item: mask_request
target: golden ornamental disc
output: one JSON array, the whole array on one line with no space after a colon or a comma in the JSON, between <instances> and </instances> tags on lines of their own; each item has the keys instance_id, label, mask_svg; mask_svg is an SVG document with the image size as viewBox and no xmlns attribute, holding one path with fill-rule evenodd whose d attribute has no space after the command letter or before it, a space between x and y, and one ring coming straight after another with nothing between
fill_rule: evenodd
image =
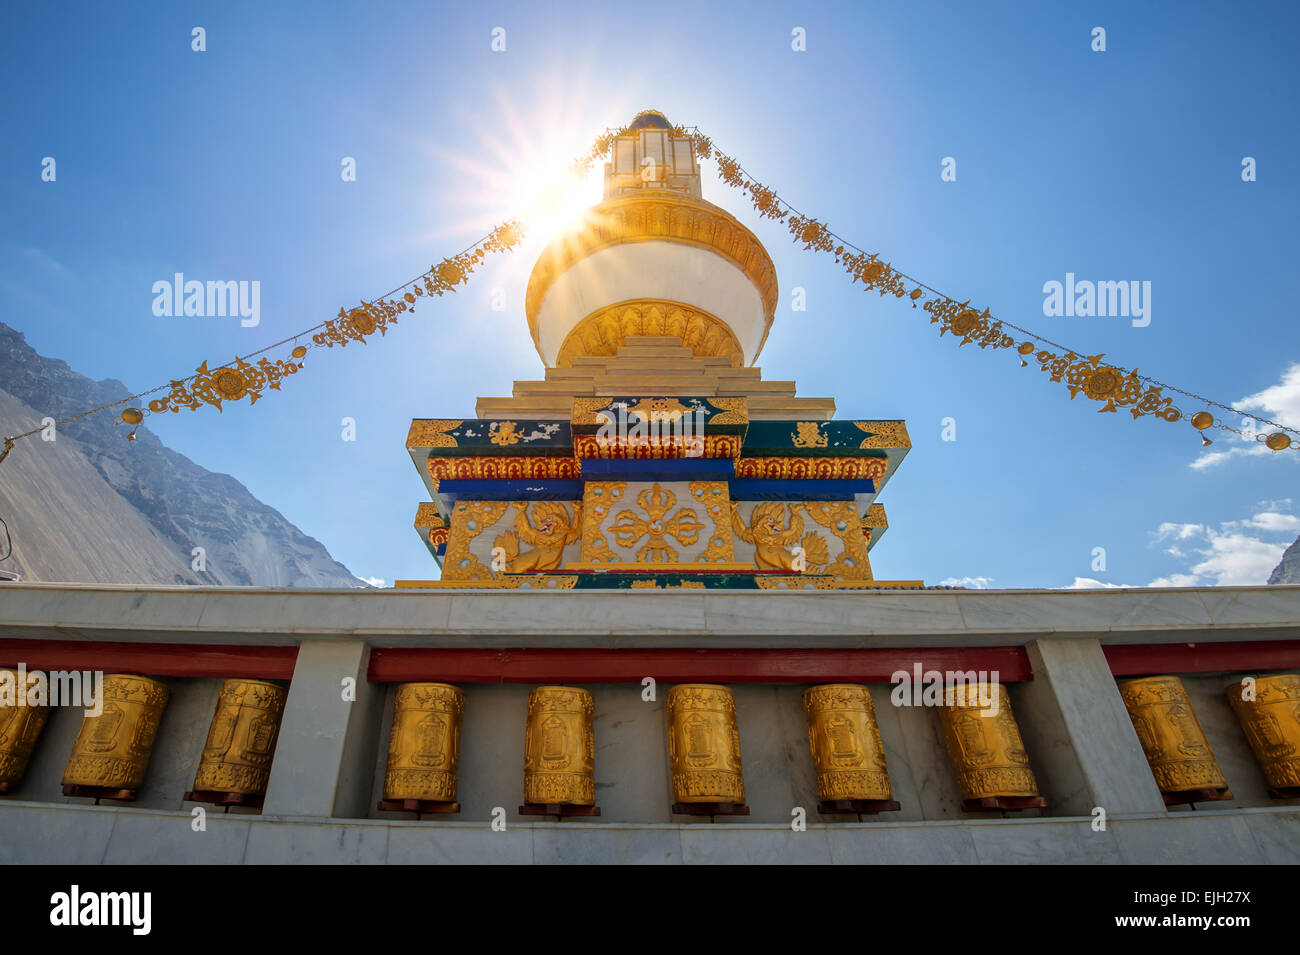
<instances>
[{"instance_id":1,"label":"golden ornamental disc","mask_svg":"<svg viewBox=\"0 0 1300 955\"><path fill-rule=\"evenodd\" d=\"M135 425L140 423L143 419L143 410L136 408L127 408L120 415L122 421L128 424Z\"/></svg>"},{"instance_id":2,"label":"golden ornamental disc","mask_svg":"<svg viewBox=\"0 0 1300 955\"><path fill-rule=\"evenodd\" d=\"M291 356L295 359L302 359L307 353L307 347L299 345L294 348L291 352Z\"/></svg>"},{"instance_id":3,"label":"golden ornamental disc","mask_svg":"<svg viewBox=\"0 0 1300 955\"><path fill-rule=\"evenodd\" d=\"M415 296L410 292L408 292L403 295L403 299L409 304L415 302Z\"/></svg>"},{"instance_id":4,"label":"golden ornamental disc","mask_svg":"<svg viewBox=\"0 0 1300 955\"><path fill-rule=\"evenodd\" d=\"M1108 367L1101 367L1088 374L1082 385L1085 395L1095 400L1104 400L1114 393L1121 386L1122 377L1115 369Z\"/></svg>"},{"instance_id":5,"label":"golden ornamental disc","mask_svg":"<svg viewBox=\"0 0 1300 955\"><path fill-rule=\"evenodd\" d=\"M460 267L449 261L447 261L438 266L437 273L439 278L449 285L457 285L463 280L464 274Z\"/></svg>"},{"instance_id":6,"label":"golden ornamental disc","mask_svg":"<svg viewBox=\"0 0 1300 955\"><path fill-rule=\"evenodd\" d=\"M1275 432L1267 436L1264 443L1269 448L1274 451L1286 450L1291 444L1291 438L1287 435L1281 432Z\"/></svg>"},{"instance_id":7,"label":"golden ornamental disc","mask_svg":"<svg viewBox=\"0 0 1300 955\"><path fill-rule=\"evenodd\" d=\"M968 309L963 311L951 320L950 327L953 334L964 337L970 333L975 328L979 320L979 314L973 310Z\"/></svg>"},{"instance_id":8,"label":"golden ornamental disc","mask_svg":"<svg viewBox=\"0 0 1300 955\"><path fill-rule=\"evenodd\" d=\"M373 317L364 309L358 308L351 311L348 317L353 326L359 334L364 335L372 334L375 330L375 323Z\"/></svg>"},{"instance_id":9,"label":"golden ornamental disc","mask_svg":"<svg viewBox=\"0 0 1300 955\"><path fill-rule=\"evenodd\" d=\"M1028 355L1033 353L1035 349L1033 343L1026 341L1019 345L1017 350L1020 355Z\"/></svg>"},{"instance_id":10,"label":"golden ornamental disc","mask_svg":"<svg viewBox=\"0 0 1300 955\"><path fill-rule=\"evenodd\" d=\"M214 386L224 400L237 400L243 397L247 392L246 382L242 374L237 370L229 368L220 369L213 375L212 380Z\"/></svg>"},{"instance_id":11,"label":"golden ornamental disc","mask_svg":"<svg viewBox=\"0 0 1300 955\"><path fill-rule=\"evenodd\" d=\"M1192 415L1190 419L1192 426L1198 430L1206 430L1214 424L1214 418L1212 414L1207 411L1201 411Z\"/></svg>"},{"instance_id":12,"label":"golden ornamental disc","mask_svg":"<svg viewBox=\"0 0 1300 955\"><path fill-rule=\"evenodd\" d=\"M517 240L516 232L511 228L505 227L499 231L497 238L502 245L508 247L514 245Z\"/></svg>"}]
</instances>

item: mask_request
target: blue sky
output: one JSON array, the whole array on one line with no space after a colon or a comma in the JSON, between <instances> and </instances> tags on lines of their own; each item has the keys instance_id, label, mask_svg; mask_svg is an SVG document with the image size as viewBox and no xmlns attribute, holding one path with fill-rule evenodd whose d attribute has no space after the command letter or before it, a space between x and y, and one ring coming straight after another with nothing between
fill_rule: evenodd
<instances>
[{"instance_id":1,"label":"blue sky","mask_svg":"<svg viewBox=\"0 0 1300 955\"><path fill-rule=\"evenodd\" d=\"M0 308L38 351L140 391L280 339L414 276L516 212L520 185L648 106L702 130L800 209L928 283L1065 344L1228 403L1269 390L1262 404L1300 424L1300 351L1294 315L1297 123L1296 5L951 3L735 4L438 4L24 4L0 13ZM1007 352L987 353L939 339L920 310L856 290L832 262L799 250L779 224L759 220L705 163L705 197L733 211L765 242L777 266L783 301L759 364L766 377L797 380L801 394L836 397L839 417L907 419L915 447L882 496L892 527L872 556L878 578L982 581L990 587L1061 587L1073 584L1260 583L1300 525L1292 512L1300 454L1266 455L1220 431L1206 455L1191 427L1098 412ZM542 377L523 317L523 292L540 236L511 260L495 261L459 294L423 308L373 344L311 353L305 370L264 401L147 419L164 441L209 469L231 473L365 578L431 578L438 572L410 525L424 489L403 447L411 417L472 417L476 396L509 394L512 380ZM1151 323L1142 329L1123 318L1044 317L1042 285L1069 272L1086 279L1151 281ZM192 278L260 281L262 322L154 316L152 286L179 271ZM1258 181L1241 181L1242 157L1256 157ZM789 309L793 287L807 289L807 312ZM1107 52L1089 49L1094 26L1107 29ZM357 182L341 181L343 156L357 159ZM957 182L941 182L940 162L956 158ZM489 309L491 288L506 289L506 312ZM57 159L57 181L41 182L44 156ZM191 51L192 27L205 28L207 52ZM491 30L506 28L506 52L491 51ZM791 50L792 28L806 30L807 51ZM342 418L355 418L357 441L342 441ZM955 418L957 441L940 440L945 417Z\"/></svg>"}]
</instances>

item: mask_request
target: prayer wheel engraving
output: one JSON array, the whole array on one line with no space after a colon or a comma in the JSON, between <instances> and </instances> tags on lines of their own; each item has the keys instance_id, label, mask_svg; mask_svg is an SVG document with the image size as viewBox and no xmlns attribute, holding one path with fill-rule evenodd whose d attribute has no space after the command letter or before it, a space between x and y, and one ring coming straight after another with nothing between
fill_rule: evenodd
<instances>
[{"instance_id":1,"label":"prayer wheel engraving","mask_svg":"<svg viewBox=\"0 0 1300 955\"><path fill-rule=\"evenodd\" d=\"M48 719L49 711L46 705L30 705L26 687L18 686L19 674L16 670L0 669L0 681L15 689L12 703L6 696L0 699L0 793L8 792L21 781L38 739ZM30 684L36 674L25 674Z\"/></svg>"},{"instance_id":2,"label":"prayer wheel engraving","mask_svg":"<svg viewBox=\"0 0 1300 955\"><path fill-rule=\"evenodd\" d=\"M971 692L963 693L964 686L957 686L951 705L940 706L939 713L947 750L956 774L963 801L969 803L984 800L1021 799L1038 799L1037 783L1012 712L1009 695L999 683L971 684ZM1022 806L1005 805L1001 808L1031 808L1028 804Z\"/></svg>"},{"instance_id":3,"label":"prayer wheel engraving","mask_svg":"<svg viewBox=\"0 0 1300 955\"><path fill-rule=\"evenodd\" d=\"M266 790L288 689L276 684L258 680L230 679L223 684L194 783L195 792L229 793L250 796L264 796Z\"/></svg>"},{"instance_id":4,"label":"prayer wheel engraving","mask_svg":"<svg viewBox=\"0 0 1300 955\"><path fill-rule=\"evenodd\" d=\"M169 696L167 684L142 676L110 673L104 677L102 692L102 713L98 716L87 716L83 721L62 779L66 794L95 794L71 792L78 787L109 791L102 794L109 798L133 799L144 780L163 710Z\"/></svg>"},{"instance_id":5,"label":"prayer wheel engraving","mask_svg":"<svg viewBox=\"0 0 1300 955\"><path fill-rule=\"evenodd\" d=\"M808 727L809 743L816 772L818 796L821 801L856 800L891 800L892 796L882 742L869 689L865 686L848 684L830 684L809 688L802 696Z\"/></svg>"},{"instance_id":6,"label":"prayer wheel engraving","mask_svg":"<svg viewBox=\"0 0 1300 955\"><path fill-rule=\"evenodd\" d=\"M393 724L390 738L384 792L385 801L414 800L447 803L456 801L461 724L465 703L464 691L455 686L439 683L407 683L399 686L396 692Z\"/></svg>"},{"instance_id":7,"label":"prayer wheel engraving","mask_svg":"<svg viewBox=\"0 0 1300 955\"><path fill-rule=\"evenodd\" d=\"M669 750L674 800L678 803L726 803L743 804L745 799L740 744L733 693L725 686L702 684L681 684L673 687L668 694L666 706L670 721Z\"/></svg>"},{"instance_id":8,"label":"prayer wheel engraving","mask_svg":"<svg viewBox=\"0 0 1300 955\"><path fill-rule=\"evenodd\" d=\"M1255 678L1254 700L1243 699L1243 686L1236 682L1226 689L1227 696L1268 783L1270 794L1277 798L1291 798L1300 795L1300 674L1281 674Z\"/></svg>"},{"instance_id":9,"label":"prayer wheel engraving","mask_svg":"<svg viewBox=\"0 0 1300 955\"><path fill-rule=\"evenodd\" d=\"M1158 787L1164 795L1207 790L1227 790L1227 784L1191 705L1181 681L1175 676L1159 676L1126 681L1119 685L1120 692Z\"/></svg>"},{"instance_id":10,"label":"prayer wheel engraving","mask_svg":"<svg viewBox=\"0 0 1300 955\"><path fill-rule=\"evenodd\" d=\"M525 736L524 801L528 804L593 806L595 802L594 766L593 696L585 690L561 686L538 686L529 695Z\"/></svg>"}]
</instances>

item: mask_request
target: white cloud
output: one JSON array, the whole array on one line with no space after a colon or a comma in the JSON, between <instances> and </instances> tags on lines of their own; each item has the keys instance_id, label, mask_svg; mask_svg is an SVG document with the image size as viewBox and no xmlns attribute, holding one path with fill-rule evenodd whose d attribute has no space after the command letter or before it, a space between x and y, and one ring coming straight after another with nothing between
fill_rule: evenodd
<instances>
[{"instance_id":1,"label":"white cloud","mask_svg":"<svg viewBox=\"0 0 1300 955\"><path fill-rule=\"evenodd\" d=\"M1300 363L1294 363L1284 371L1280 382L1235 402L1233 407L1245 414L1253 410L1262 417L1291 428L1300 428ZM1207 450L1189 464L1192 469L1199 470L1217 466L1233 458L1246 457L1275 456L1300 462L1300 455L1293 452L1275 453L1253 438L1255 433L1273 428L1250 419L1242 422L1226 422L1252 433L1245 435L1236 435L1216 429L1208 433L1216 436L1212 451ZM1225 448L1221 442L1230 442Z\"/></svg>"},{"instance_id":2,"label":"white cloud","mask_svg":"<svg viewBox=\"0 0 1300 955\"><path fill-rule=\"evenodd\" d=\"M375 577L360 577L359 580L374 588L382 589L386 587L386 582L384 579Z\"/></svg>"},{"instance_id":3,"label":"white cloud","mask_svg":"<svg viewBox=\"0 0 1300 955\"><path fill-rule=\"evenodd\" d=\"M1163 522L1152 535L1153 543L1172 539L1189 542L1186 550L1174 544L1165 553L1194 563L1185 572L1173 573L1150 581L1150 587L1231 586L1263 585L1277 564L1295 532L1300 529L1300 517L1279 510L1291 506L1289 500L1262 502L1259 507L1266 508L1243 520L1220 522L1217 527L1202 524Z\"/></svg>"},{"instance_id":4,"label":"white cloud","mask_svg":"<svg viewBox=\"0 0 1300 955\"><path fill-rule=\"evenodd\" d=\"M1102 582L1095 579L1075 576L1073 583L1064 589L1119 589L1128 586L1118 584Z\"/></svg>"},{"instance_id":5,"label":"white cloud","mask_svg":"<svg viewBox=\"0 0 1300 955\"><path fill-rule=\"evenodd\" d=\"M959 578L954 577L946 578L938 583L942 586L946 586L963 587L977 589L987 589L994 579L986 577L974 577L967 576Z\"/></svg>"}]
</instances>

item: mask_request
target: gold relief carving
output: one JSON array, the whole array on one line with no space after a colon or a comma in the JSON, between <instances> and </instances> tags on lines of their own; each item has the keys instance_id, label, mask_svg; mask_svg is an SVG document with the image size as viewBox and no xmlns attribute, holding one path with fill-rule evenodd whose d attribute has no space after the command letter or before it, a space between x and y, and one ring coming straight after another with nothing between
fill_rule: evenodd
<instances>
[{"instance_id":1,"label":"gold relief carving","mask_svg":"<svg viewBox=\"0 0 1300 955\"><path fill-rule=\"evenodd\" d=\"M843 545L840 555L834 562L826 564L821 572L846 580L866 580L872 578L866 540L861 533L861 525L855 502L818 502L808 501L800 506L815 522L824 527L841 540Z\"/></svg>"},{"instance_id":2,"label":"gold relief carving","mask_svg":"<svg viewBox=\"0 0 1300 955\"><path fill-rule=\"evenodd\" d=\"M761 243L746 227L724 210L707 202L678 194L668 195L631 194L610 199L587 211L581 225L552 241L543 251L531 273L526 293L526 312L530 331L540 353L538 317L544 297L557 278L578 262L609 246L639 241L663 240L705 248L727 259L749 277L761 296L766 317L765 331L771 327L778 296L776 268Z\"/></svg>"},{"instance_id":3,"label":"gold relief carving","mask_svg":"<svg viewBox=\"0 0 1300 955\"><path fill-rule=\"evenodd\" d=\"M803 700L808 726L809 743L816 772L819 799L824 801L854 799L871 800L891 800L892 796L882 741L869 689L865 686L845 684L815 686L803 692Z\"/></svg>"},{"instance_id":4,"label":"gold relief carving","mask_svg":"<svg viewBox=\"0 0 1300 955\"><path fill-rule=\"evenodd\" d=\"M683 546L695 545L704 526L699 520L694 508L683 507L670 517L666 515L676 503L676 494L655 483L652 488L642 490L637 496L637 503L645 513L644 517L631 510L620 511L610 528L622 547L633 548L643 536L647 538L646 544L636 552L636 562L669 563L678 560L679 552L667 542L670 537Z\"/></svg>"},{"instance_id":5,"label":"gold relief carving","mask_svg":"<svg viewBox=\"0 0 1300 955\"><path fill-rule=\"evenodd\" d=\"M587 481L584 490L583 523L581 559L584 563L609 564L621 563L620 559L611 549L602 525L612 509L623 497L626 492L626 482L597 482Z\"/></svg>"},{"instance_id":6,"label":"gold relief carving","mask_svg":"<svg viewBox=\"0 0 1300 955\"><path fill-rule=\"evenodd\" d=\"M748 526L741 518L737 507L733 502L731 515L733 530L742 540L755 546L755 567L760 570L779 570L789 572L812 571L814 567L828 563L830 559L829 549L825 539L815 532L804 533L804 524L797 504L789 506L787 523L787 504L780 502L763 502L755 505ZM797 543L802 553L797 555L793 550Z\"/></svg>"},{"instance_id":7,"label":"gold relief carving","mask_svg":"<svg viewBox=\"0 0 1300 955\"><path fill-rule=\"evenodd\" d=\"M501 582L503 587L510 589L542 589L565 590L574 589L578 579L577 575L538 574L521 577L505 577Z\"/></svg>"},{"instance_id":8,"label":"gold relief carving","mask_svg":"<svg viewBox=\"0 0 1300 955\"><path fill-rule=\"evenodd\" d=\"M19 686L19 671L0 668L0 679L14 688L14 703L0 702L0 793L7 792L19 783L24 775L38 739L48 719L50 709L44 705L30 705L27 693L33 682L40 679L36 673L27 673L28 687Z\"/></svg>"},{"instance_id":9,"label":"gold relief carving","mask_svg":"<svg viewBox=\"0 0 1300 955\"><path fill-rule=\"evenodd\" d=\"M1281 674L1255 678L1254 700L1243 700L1243 686L1237 682L1227 687L1226 694L1270 787L1277 790L1292 791L1300 790L1300 674Z\"/></svg>"},{"instance_id":10,"label":"gold relief carving","mask_svg":"<svg viewBox=\"0 0 1300 955\"><path fill-rule=\"evenodd\" d=\"M957 776L962 799L969 800L1003 797L1038 797L1037 783L1012 712L1009 694L1001 684L977 684L964 699L959 689L953 706L940 706L938 710L947 750ZM980 698L992 700L997 704L997 715L985 715L987 711L977 702Z\"/></svg>"},{"instance_id":11,"label":"gold relief carving","mask_svg":"<svg viewBox=\"0 0 1300 955\"><path fill-rule=\"evenodd\" d=\"M706 517L712 524L706 549L696 560L703 563L734 562L734 540L730 523L732 508L729 496L729 486L726 481L718 482L690 482L689 489L693 500L703 507Z\"/></svg>"},{"instance_id":12,"label":"gold relief carving","mask_svg":"<svg viewBox=\"0 0 1300 955\"><path fill-rule=\"evenodd\" d=\"M490 442L497 445L506 446L517 444L521 436L516 432L517 422L511 421L493 421L490 426Z\"/></svg>"},{"instance_id":13,"label":"gold relief carving","mask_svg":"<svg viewBox=\"0 0 1300 955\"><path fill-rule=\"evenodd\" d=\"M192 790L264 796L288 691L277 684L256 680L233 679L224 681Z\"/></svg>"},{"instance_id":14,"label":"gold relief carving","mask_svg":"<svg viewBox=\"0 0 1300 955\"><path fill-rule=\"evenodd\" d=\"M538 686L529 695L525 736L524 802L535 804L564 804L590 806L595 805L594 762L593 699L590 693L582 689L560 686Z\"/></svg>"},{"instance_id":15,"label":"gold relief carving","mask_svg":"<svg viewBox=\"0 0 1300 955\"><path fill-rule=\"evenodd\" d=\"M550 501L540 501L529 505L517 501L512 505L517 509L514 531L507 531L496 538L493 546L503 548L506 560L506 572L513 573L560 569L564 547L577 540L581 532L581 502L574 502L572 513L566 503ZM535 549L521 552L520 539Z\"/></svg>"},{"instance_id":16,"label":"gold relief carving","mask_svg":"<svg viewBox=\"0 0 1300 955\"><path fill-rule=\"evenodd\" d=\"M859 445L859 449L890 449L911 448L912 446L905 422L901 421L853 421L856 427L869 435Z\"/></svg>"},{"instance_id":17,"label":"gold relief carving","mask_svg":"<svg viewBox=\"0 0 1300 955\"><path fill-rule=\"evenodd\" d=\"M442 575L444 580L489 580L495 577L491 569L470 552L470 542L501 519L510 502L478 502L460 501L453 506L450 531L445 554Z\"/></svg>"},{"instance_id":18,"label":"gold relief carving","mask_svg":"<svg viewBox=\"0 0 1300 955\"><path fill-rule=\"evenodd\" d=\"M679 803L700 802L729 802L742 805L745 799L740 744L733 693L725 686L701 684L682 684L673 687L667 696L666 707L669 718L669 752L674 800Z\"/></svg>"},{"instance_id":19,"label":"gold relief carving","mask_svg":"<svg viewBox=\"0 0 1300 955\"><path fill-rule=\"evenodd\" d=\"M437 505L432 502L422 502L418 504L414 527L446 527L445 523Z\"/></svg>"},{"instance_id":20,"label":"gold relief carving","mask_svg":"<svg viewBox=\"0 0 1300 955\"><path fill-rule=\"evenodd\" d=\"M1172 676L1160 676L1127 681L1119 685L1120 692L1161 793L1172 793L1207 788L1228 788L1224 778L1180 680Z\"/></svg>"},{"instance_id":21,"label":"gold relief carving","mask_svg":"<svg viewBox=\"0 0 1300 955\"><path fill-rule=\"evenodd\" d=\"M567 335L557 354L556 367L571 367L574 356L613 356L630 336L675 336L698 357L722 356L729 359L732 367L743 366L743 353L739 343L729 326L712 314L691 306L666 300L638 299L604 307L583 318Z\"/></svg>"},{"instance_id":22,"label":"gold relief carving","mask_svg":"<svg viewBox=\"0 0 1300 955\"><path fill-rule=\"evenodd\" d=\"M630 437L625 440L606 440L594 435L574 435L575 458L616 459L652 459L694 457L715 458L738 457L743 442L736 434L704 435L703 440L703 453L697 453L700 444L699 435L694 435L689 441L677 433L660 433L643 436L639 441Z\"/></svg>"},{"instance_id":23,"label":"gold relief carving","mask_svg":"<svg viewBox=\"0 0 1300 955\"><path fill-rule=\"evenodd\" d=\"M417 419L412 421L407 440L406 447L458 447L456 438L445 433L464 425L464 420Z\"/></svg>"},{"instance_id":24,"label":"gold relief carving","mask_svg":"<svg viewBox=\"0 0 1300 955\"><path fill-rule=\"evenodd\" d=\"M888 528L888 522L883 504L873 503L869 507L866 513L861 515L861 524L864 529L873 528Z\"/></svg>"},{"instance_id":25,"label":"gold relief carving","mask_svg":"<svg viewBox=\"0 0 1300 955\"><path fill-rule=\"evenodd\" d=\"M755 578L755 582L759 589L766 590L833 590L838 588L839 584L831 577L824 575L802 575L792 576L764 575Z\"/></svg>"},{"instance_id":26,"label":"gold relief carving","mask_svg":"<svg viewBox=\"0 0 1300 955\"><path fill-rule=\"evenodd\" d=\"M455 802L457 793L457 779L462 717L465 705L465 695L458 687L440 683L406 683L397 687L384 787L384 800L424 800L438 802Z\"/></svg>"},{"instance_id":27,"label":"gold relief carving","mask_svg":"<svg viewBox=\"0 0 1300 955\"><path fill-rule=\"evenodd\" d=\"M647 422L677 422L683 414L690 413L691 409L681 403L677 398L669 397L639 399L636 405L628 408L626 412L628 419L640 418Z\"/></svg>"},{"instance_id":28,"label":"gold relief carving","mask_svg":"<svg viewBox=\"0 0 1300 955\"><path fill-rule=\"evenodd\" d=\"M62 784L126 790L138 790L145 777L154 740L169 693L164 683L136 675L110 674L105 676L102 689L102 714L84 718L63 776Z\"/></svg>"},{"instance_id":29,"label":"gold relief carving","mask_svg":"<svg viewBox=\"0 0 1300 955\"><path fill-rule=\"evenodd\" d=\"M708 424L717 425L748 424L747 400L742 397L711 397L706 399L710 405L717 409L721 409L721 413L715 414L709 419Z\"/></svg>"},{"instance_id":30,"label":"gold relief carving","mask_svg":"<svg viewBox=\"0 0 1300 955\"><path fill-rule=\"evenodd\" d=\"M542 478L565 479L577 478L580 474L580 464L575 458L527 455L523 456L490 456L468 457L430 456L425 465L435 492L443 479L521 479Z\"/></svg>"},{"instance_id":31,"label":"gold relief carving","mask_svg":"<svg viewBox=\"0 0 1300 955\"><path fill-rule=\"evenodd\" d=\"M596 413L610 408L614 398L602 398L574 397L573 402L573 408L571 416L571 424L575 426L588 425L602 425L609 419L609 415L600 416Z\"/></svg>"},{"instance_id":32,"label":"gold relief carving","mask_svg":"<svg viewBox=\"0 0 1300 955\"><path fill-rule=\"evenodd\" d=\"M870 479L877 482L883 479L888 469L888 459L881 457L822 457L761 456L737 458L735 466L735 477L740 478L794 479L826 480L837 479Z\"/></svg>"},{"instance_id":33,"label":"gold relief carving","mask_svg":"<svg viewBox=\"0 0 1300 955\"><path fill-rule=\"evenodd\" d=\"M796 432L791 433L792 442L795 447L806 448L819 448L828 446L828 439L823 431L821 421L796 422Z\"/></svg>"}]
</instances>

